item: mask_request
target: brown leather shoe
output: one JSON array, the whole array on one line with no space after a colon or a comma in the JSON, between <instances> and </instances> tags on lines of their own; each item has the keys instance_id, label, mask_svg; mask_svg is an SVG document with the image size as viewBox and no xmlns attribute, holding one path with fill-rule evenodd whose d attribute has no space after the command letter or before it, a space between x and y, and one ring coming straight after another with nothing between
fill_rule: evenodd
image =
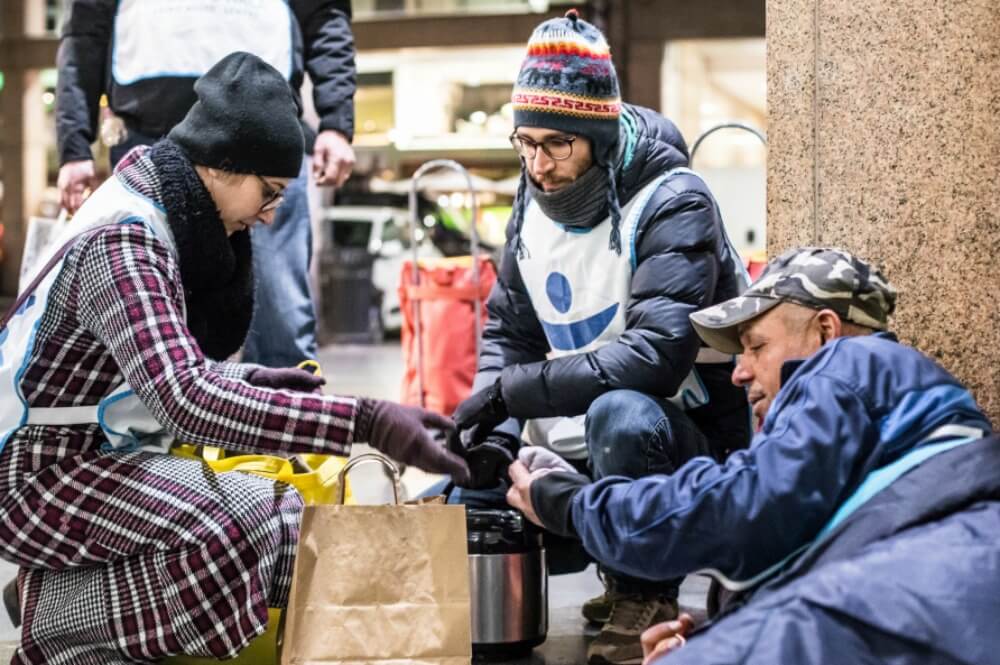
<instances>
[{"instance_id":1,"label":"brown leather shoe","mask_svg":"<svg viewBox=\"0 0 1000 665\"><path fill-rule=\"evenodd\" d=\"M639 595L629 595L610 592L611 600L611 612L607 622L588 648L588 665L641 665L643 656L640 638L643 631L655 624L676 619L678 615L677 600L658 597L647 598Z\"/></svg>"}]
</instances>

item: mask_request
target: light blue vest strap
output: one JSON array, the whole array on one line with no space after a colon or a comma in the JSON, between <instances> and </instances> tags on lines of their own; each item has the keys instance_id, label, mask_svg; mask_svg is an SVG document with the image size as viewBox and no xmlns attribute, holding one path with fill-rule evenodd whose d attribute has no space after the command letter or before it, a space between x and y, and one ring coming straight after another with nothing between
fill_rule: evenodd
<instances>
[{"instance_id":1,"label":"light blue vest strap","mask_svg":"<svg viewBox=\"0 0 1000 665\"><path fill-rule=\"evenodd\" d=\"M629 241L630 253L630 263L633 273L637 267L636 238L640 219L651 197L656 190L674 171L670 171L657 177L643 188L639 198L631 212L632 218L631 228Z\"/></svg>"},{"instance_id":2,"label":"light blue vest strap","mask_svg":"<svg viewBox=\"0 0 1000 665\"><path fill-rule=\"evenodd\" d=\"M965 428L976 431L977 435L951 439L935 443L924 444L913 450L894 462L870 473L856 490L840 507L818 536L817 541L821 540L872 498L908 471L934 456L952 449L981 439L983 435L982 431L974 428ZM934 438L940 438L941 431L936 430Z\"/></svg>"}]
</instances>

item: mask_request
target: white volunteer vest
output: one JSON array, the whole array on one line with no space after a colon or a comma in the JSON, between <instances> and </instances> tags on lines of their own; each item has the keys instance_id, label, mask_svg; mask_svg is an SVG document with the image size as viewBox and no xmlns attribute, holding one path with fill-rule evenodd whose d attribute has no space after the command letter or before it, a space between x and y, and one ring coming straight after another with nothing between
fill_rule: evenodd
<instances>
[{"instance_id":1,"label":"white volunteer vest","mask_svg":"<svg viewBox=\"0 0 1000 665\"><path fill-rule=\"evenodd\" d=\"M251 52L270 64L289 80L292 70L292 12L286 0L200 0L196 2L183 2L176 0L120 0L116 11L112 52L112 76L118 85L127 85L146 79L162 77L200 77L225 56L235 51Z\"/></svg>"},{"instance_id":2,"label":"white volunteer vest","mask_svg":"<svg viewBox=\"0 0 1000 665\"><path fill-rule=\"evenodd\" d=\"M530 202L526 208L521 233L521 241L525 249L523 258L518 258L518 266L529 297L552 350L551 358L593 351L619 338L626 330L626 307L630 297L632 276L636 266L636 233L640 218L653 193L668 178L677 173L696 174L685 168L677 168L656 178L641 189L621 210L620 234L622 251L620 255L608 249L612 226L610 217L590 229L580 230L567 227L546 216L536 202ZM567 418L548 418L529 421L525 433L532 443L549 447L567 459L582 459L588 455L584 435L584 415ZM670 401L682 409L689 410L707 404L709 397L696 369L692 369ZM704 348L698 357L698 362L720 363L730 361L733 357Z\"/></svg>"},{"instance_id":3,"label":"white volunteer vest","mask_svg":"<svg viewBox=\"0 0 1000 665\"><path fill-rule=\"evenodd\" d=\"M166 453L172 441L127 384L120 385L96 405L73 407L33 408L28 405L22 393L20 384L33 350L38 327L48 306L51 292L64 264L64 255L44 276L30 294L22 294L23 302L0 335L0 450L16 430L27 425L68 425L98 423L108 438L103 448L107 450L134 450L139 448ZM100 227L113 224L144 224L176 253L173 237L167 225L165 212L150 200L130 190L116 176L105 181L83 205L38 264L43 267L67 241Z\"/></svg>"}]
</instances>

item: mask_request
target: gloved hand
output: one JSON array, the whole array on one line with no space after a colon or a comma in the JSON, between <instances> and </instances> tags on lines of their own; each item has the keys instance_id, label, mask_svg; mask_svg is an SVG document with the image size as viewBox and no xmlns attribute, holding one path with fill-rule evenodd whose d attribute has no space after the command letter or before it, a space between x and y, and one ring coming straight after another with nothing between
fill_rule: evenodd
<instances>
[{"instance_id":1,"label":"gloved hand","mask_svg":"<svg viewBox=\"0 0 1000 665\"><path fill-rule=\"evenodd\" d=\"M455 411L452 417L457 428L455 435L465 448L469 449L485 441L493 432L495 428L509 418L506 406L503 400L500 377L494 384L472 395L461 403Z\"/></svg>"},{"instance_id":2,"label":"gloved hand","mask_svg":"<svg viewBox=\"0 0 1000 665\"><path fill-rule=\"evenodd\" d=\"M507 478L507 469L514 460L520 443L515 436L500 432L493 432L482 442L467 449L461 448L456 452L465 458L470 471L469 483L463 484L456 481L456 485L471 489L488 489L496 487Z\"/></svg>"},{"instance_id":3,"label":"gloved hand","mask_svg":"<svg viewBox=\"0 0 1000 665\"><path fill-rule=\"evenodd\" d=\"M316 375L309 371L297 368L282 368L278 369L263 367L255 367L246 374L245 380L253 386L274 389L283 389L302 392L317 392L326 382L324 378Z\"/></svg>"},{"instance_id":4,"label":"gloved hand","mask_svg":"<svg viewBox=\"0 0 1000 665\"><path fill-rule=\"evenodd\" d=\"M433 439L426 429L438 429L447 435L453 431L454 423L448 418L422 408L386 401L360 398L358 408L359 414L356 423L355 440L369 443L375 449L400 462L434 473L450 475L456 484L468 483L470 471L465 461L445 448L442 443Z\"/></svg>"},{"instance_id":5,"label":"gloved hand","mask_svg":"<svg viewBox=\"0 0 1000 665\"><path fill-rule=\"evenodd\" d=\"M526 466L529 472L534 472L541 469L546 469L550 471L557 471L573 473L579 473L579 471L570 464L563 458L550 450L537 446L526 446L521 448L518 454L519 461Z\"/></svg>"}]
</instances>

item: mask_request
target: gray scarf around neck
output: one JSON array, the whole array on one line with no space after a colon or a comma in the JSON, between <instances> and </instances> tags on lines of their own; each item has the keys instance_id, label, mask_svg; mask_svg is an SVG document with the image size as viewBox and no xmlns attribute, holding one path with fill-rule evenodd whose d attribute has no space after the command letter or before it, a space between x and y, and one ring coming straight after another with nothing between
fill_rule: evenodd
<instances>
[{"instance_id":1,"label":"gray scarf around neck","mask_svg":"<svg viewBox=\"0 0 1000 665\"><path fill-rule=\"evenodd\" d=\"M594 164L582 175L569 185L554 192L546 192L537 186L530 177L526 177L526 186L530 193L531 199L537 202L543 213L552 220L565 226L576 228L592 228L604 220L608 215L608 198L607 193L609 185L607 171L604 167Z\"/></svg>"}]
</instances>

